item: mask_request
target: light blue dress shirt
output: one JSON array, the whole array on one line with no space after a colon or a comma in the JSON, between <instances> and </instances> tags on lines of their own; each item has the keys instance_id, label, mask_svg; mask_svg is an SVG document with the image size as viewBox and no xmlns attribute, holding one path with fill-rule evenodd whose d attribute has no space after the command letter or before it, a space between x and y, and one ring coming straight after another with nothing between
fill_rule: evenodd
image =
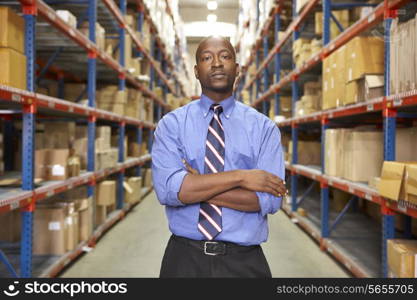
<instances>
[{"instance_id":1,"label":"light blue dress shirt","mask_svg":"<svg viewBox=\"0 0 417 300\"><path fill-rule=\"evenodd\" d=\"M200 99L196 100L165 115L159 122L155 131L152 149L152 171L154 188L161 204L165 206L170 230L173 234L197 240L204 240L204 237L197 228L200 204L185 205L177 198L184 178L188 174L182 162L184 158L191 166L202 174L204 173L205 144L209 124L214 114L209 108L214 102L203 94ZM225 132L225 160L224 171L240 169L261 169L274 174L283 179L285 170L281 141L280 131L273 121L254 109L230 97L220 102L224 112L220 116ZM223 207L222 212L223 231L214 239L232 242L242 245L255 245L266 241L268 236L267 214L273 214L280 208L282 199L263 192L257 192L261 209L259 212L244 212Z\"/></svg>"}]
</instances>

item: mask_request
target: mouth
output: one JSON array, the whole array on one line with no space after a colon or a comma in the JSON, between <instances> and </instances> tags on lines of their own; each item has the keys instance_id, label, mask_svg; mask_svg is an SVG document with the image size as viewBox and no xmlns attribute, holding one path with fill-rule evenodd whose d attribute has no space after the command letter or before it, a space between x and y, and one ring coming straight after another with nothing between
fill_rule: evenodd
<instances>
[{"instance_id":1,"label":"mouth","mask_svg":"<svg viewBox=\"0 0 417 300\"><path fill-rule=\"evenodd\" d=\"M213 73L209 76L215 79L222 79L226 77L226 74L222 72L217 72Z\"/></svg>"}]
</instances>

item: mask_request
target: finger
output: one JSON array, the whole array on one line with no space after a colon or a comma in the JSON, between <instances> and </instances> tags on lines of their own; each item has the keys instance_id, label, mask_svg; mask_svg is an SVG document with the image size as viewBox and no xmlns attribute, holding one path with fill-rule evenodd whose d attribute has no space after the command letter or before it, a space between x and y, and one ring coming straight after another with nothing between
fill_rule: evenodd
<instances>
[{"instance_id":1,"label":"finger","mask_svg":"<svg viewBox=\"0 0 417 300\"><path fill-rule=\"evenodd\" d=\"M265 192L270 194L276 197L280 197L280 195L276 190L271 187L267 187L265 190Z\"/></svg>"},{"instance_id":2,"label":"finger","mask_svg":"<svg viewBox=\"0 0 417 300\"><path fill-rule=\"evenodd\" d=\"M285 185L285 181L278 177L279 176L273 175L271 177L275 185L277 185L277 186L279 190L282 194L287 194L287 189Z\"/></svg>"},{"instance_id":3,"label":"finger","mask_svg":"<svg viewBox=\"0 0 417 300\"><path fill-rule=\"evenodd\" d=\"M274 191L275 189L280 196L284 196L287 195L287 190L286 188L283 184L279 183L281 184L276 184L276 181L273 181L271 184L273 185Z\"/></svg>"},{"instance_id":4,"label":"finger","mask_svg":"<svg viewBox=\"0 0 417 300\"><path fill-rule=\"evenodd\" d=\"M268 183L268 189L273 191L273 194L278 197L282 196L283 193L282 192L278 187L277 185L270 181Z\"/></svg>"}]
</instances>

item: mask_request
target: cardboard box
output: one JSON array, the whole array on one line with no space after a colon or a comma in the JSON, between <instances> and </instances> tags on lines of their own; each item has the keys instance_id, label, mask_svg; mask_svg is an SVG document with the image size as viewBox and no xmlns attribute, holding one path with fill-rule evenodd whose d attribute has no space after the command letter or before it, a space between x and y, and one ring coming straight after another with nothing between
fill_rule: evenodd
<instances>
[{"instance_id":1,"label":"cardboard box","mask_svg":"<svg viewBox=\"0 0 417 300\"><path fill-rule=\"evenodd\" d=\"M410 240L392 239L388 241L387 247L388 259L388 264L389 268L392 273L392 277L405 278L417 278L417 240Z\"/></svg>"},{"instance_id":2,"label":"cardboard box","mask_svg":"<svg viewBox=\"0 0 417 300\"><path fill-rule=\"evenodd\" d=\"M111 147L111 127L109 126L100 126L96 127L96 151L100 151L109 150Z\"/></svg>"},{"instance_id":3,"label":"cardboard box","mask_svg":"<svg viewBox=\"0 0 417 300\"><path fill-rule=\"evenodd\" d=\"M0 48L0 70L2 70L0 73L0 84L9 86L21 89L26 90L27 86L26 77L26 56L10 48Z\"/></svg>"},{"instance_id":4,"label":"cardboard box","mask_svg":"<svg viewBox=\"0 0 417 300\"><path fill-rule=\"evenodd\" d=\"M24 19L16 14L11 8L4 6L0 6L0 48L10 48L20 53L20 54L24 54L24 44L25 26ZM2 67L1 69L3 72L4 70ZM0 62L2 59L0 57ZM26 86L23 88L26 89Z\"/></svg>"},{"instance_id":5,"label":"cardboard box","mask_svg":"<svg viewBox=\"0 0 417 300\"><path fill-rule=\"evenodd\" d=\"M104 206L96 206L95 209L95 225L96 227L102 224L106 221L107 217L107 213L108 207Z\"/></svg>"},{"instance_id":6,"label":"cardboard box","mask_svg":"<svg viewBox=\"0 0 417 300\"><path fill-rule=\"evenodd\" d=\"M87 86L86 84L76 83L65 83L64 90L64 99L69 101L74 102L80 101L87 98Z\"/></svg>"},{"instance_id":7,"label":"cardboard box","mask_svg":"<svg viewBox=\"0 0 417 300\"><path fill-rule=\"evenodd\" d=\"M43 179L46 177L45 158L46 150L44 149L37 149L39 150L35 150L35 156L34 171L34 175L35 179Z\"/></svg>"},{"instance_id":8,"label":"cardboard box","mask_svg":"<svg viewBox=\"0 0 417 300\"><path fill-rule=\"evenodd\" d=\"M99 49L104 51L105 49L105 29L98 23L96 23L95 34L95 39L96 39L95 43ZM79 30L88 38L89 38L89 25L88 21L86 21L82 23Z\"/></svg>"},{"instance_id":9,"label":"cardboard box","mask_svg":"<svg viewBox=\"0 0 417 300\"><path fill-rule=\"evenodd\" d=\"M0 241L5 242L16 243L20 241L21 235L21 217L20 210L14 210L0 214Z\"/></svg>"},{"instance_id":10,"label":"cardboard box","mask_svg":"<svg viewBox=\"0 0 417 300\"><path fill-rule=\"evenodd\" d=\"M396 133L396 139L395 137L396 145L395 147L396 151L396 161L413 161L417 160L417 155L416 151L417 147L417 127L411 127L409 128L397 128Z\"/></svg>"},{"instance_id":11,"label":"cardboard box","mask_svg":"<svg viewBox=\"0 0 417 300\"><path fill-rule=\"evenodd\" d=\"M68 177L73 177L78 176L80 175L81 167L81 161L80 157L76 155L71 155L67 160L67 172Z\"/></svg>"},{"instance_id":12,"label":"cardboard box","mask_svg":"<svg viewBox=\"0 0 417 300\"><path fill-rule=\"evenodd\" d=\"M384 74L384 40L378 37L356 37L346 45L347 57L346 61L347 69L347 82L361 78L366 74Z\"/></svg>"},{"instance_id":13,"label":"cardboard box","mask_svg":"<svg viewBox=\"0 0 417 300\"><path fill-rule=\"evenodd\" d=\"M57 149L70 148L75 139L75 135L76 127L75 122L46 122L44 125L44 135L48 137L44 139L44 147L46 148Z\"/></svg>"},{"instance_id":14,"label":"cardboard box","mask_svg":"<svg viewBox=\"0 0 417 300\"><path fill-rule=\"evenodd\" d=\"M405 179L404 187L405 195L405 200L415 205L417 205L417 164L411 165L413 164L407 164L406 166L404 179Z\"/></svg>"},{"instance_id":15,"label":"cardboard box","mask_svg":"<svg viewBox=\"0 0 417 300\"><path fill-rule=\"evenodd\" d=\"M33 255L61 255L66 253L66 236L67 226L65 221L67 213L66 212L66 208L62 206L44 207L38 205L34 213L33 224Z\"/></svg>"},{"instance_id":16,"label":"cardboard box","mask_svg":"<svg viewBox=\"0 0 417 300\"><path fill-rule=\"evenodd\" d=\"M346 93L346 84L347 80L346 75L347 62L346 64L348 54L346 46L342 46L331 55L335 57L334 58L331 71L333 80L331 81L332 85L331 87L333 90L335 101L334 105L338 107L343 106L345 101Z\"/></svg>"},{"instance_id":17,"label":"cardboard box","mask_svg":"<svg viewBox=\"0 0 417 300\"><path fill-rule=\"evenodd\" d=\"M378 192L382 196L394 200L398 201L400 199L404 199L405 194L404 193L404 189L402 188L403 184L403 180L405 168L405 163L390 161L384 161L382 170L381 174L381 178Z\"/></svg>"},{"instance_id":18,"label":"cardboard box","mask_svg":"<svg viewBox=\"0 0 417 300\"><path fill-rule=\"evenodd\" d=\"M130 177L129 179L128 177L124 184L125 192L125 202L131 204L137 203L141 201L141 197L142 197L141 193L142 189L142 177Z\"/></svg>"},{"instance_id":19,"label":"cardboard box","mask_svg":"<svg viewBox=\"0 0 417 300\"><path fill-rule=\"evenodd\" d=\"M96 185L96 205L99 206L110 206L115 204L116 202L116 181L107 180L101 182Z\"/></svg>"},{"instance_id":20,"label":"cardboard box","mask_svg":"<svg viewBox=\"0 0 417 300\"><path fill-rule=\"evenodd\" d=\"M332 67L335 57L334 55L330 55L330 56L324 59L323 62L323 79L322 96L323 98L322 102L322 106L323 110L329 109L331 108L335 108L337 105L334 86L335 86L335 79L332 75Z\"/></svg>"},{"instance_id":21,"label":"cardboard box","mask_svg":"<svg viewBox=\"0 0 417 300\"><path fill-rule=\"evenodd\" d=\"M79 226L78 221L79 217L78 212L73 212L73 213L67 216L65 220L67 228L66 235L66 249L67 251L71 251L73 250L78 246L79 242Z\"/></svg>"},{"instance_id":22,"label":"cardboard box","mask_svg":"<svg viewBox=\"0 0 417 300\"><path fill-rule=\"evenodd\" d=\"M381 178L379 177L373 177L373 179L372 177L368 183L369 187L370 187L376 190L379 190L379 186L381 181Z\"/></svg>"},{"instance_id":23,"label":"cardboard box","mask_svg":"<svg viewBox=\"0 0 417 300\"><path fill-rule=\"evenodd\" d=\"M364 131L347 131L344 136L345 137L344 142L345 151L344 162L344 169L343 176L344 178L352 181L369 182L370 179L380 174L383 161L383 136L382 132Z\"/></svg>"},{"instance_id":24,"label":"cardboard box","mask_svg":"<svg viewBox=\"0 0 417 300\"><path fill-rule=\"evenodd\" d=\"M67 163L70 153L68 149L46 149L45 152L44 163L45 171L45 175L44 179L48 181L49 180L64 180L68 178L68 174Z\"/></svg>"},{"instance_id":25,"label":"cardboard box","mask_svg":"<svg viewBox=\"0 0 417 300\"><path fill-rule=\"evenodd\" d=\"M126 104L127 98L126 92L124 91L120 91L118 86L116 85L110 85L100 89L97 93L96 98L96 102L99 103L115 103Z\"/></svg>"},{"instance_id":26,"label":"cardboard box","mask_svg":"<svg viewBox=\"0 0 417 300\"><path fill-rule=\"evenodd\" d=\"M330 176L343 177L344 173L343 171L344 167L345 148L344 146L345 134L350 129L327 129L325 132L325 174Z\"/></svg>"},{"instance_id":27,"label":"cardboard box","mask_svg":"<svg viewBox=\"0 0 417 300\"><path fill-rule=\"evenodd\" d=\"M346 96L344 104L356 103L373 99L384 96L384 77L380 75L366 75L359 79L348 82L346 88Z\"/></svg>"},{"instance_id":28,"label":"cardboard box","mask_svg":"<svg viewBox=\"0 0 417 300\"><path fill-rule=\"evenodd\" d=\"M85 209L78 211L79 217L79 237L80 241L87 241L92 234L93 230L93 207L92 203L93 201L91 197L85 200L87 200L87 206Z\"/></svg>"},{"instance_id":29,"label":"cardboard box","mask_svg":"<svg viewBox=\"0 0 417 300\"><path fill-rule=\"evenodd\" d=\"M360 81L356 80L352 81L351 81L346 84L346 95L345 100L343 104L346 105L354 103L356 103L364 101L364 96L360 94Z\"/></svg>"}]
</instances>

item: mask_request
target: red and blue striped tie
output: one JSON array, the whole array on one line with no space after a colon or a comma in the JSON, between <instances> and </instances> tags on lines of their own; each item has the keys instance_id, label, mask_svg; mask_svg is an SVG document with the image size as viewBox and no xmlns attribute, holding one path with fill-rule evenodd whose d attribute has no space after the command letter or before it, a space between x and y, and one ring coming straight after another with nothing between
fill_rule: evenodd
<instances>
[{"instance_id":1,"label":"red and blue striped tie","mask_svg":"<svg viewBox=\"0 0 417 300\"><path fill-rule=\"evenodd\" d=\"M220 115L223 110L220 104L213 104L210 109L214 110L214 115L209 125L206 142L205 167L205 174L222 172L224 169L225 145L224 130L220 119ZM203 201L200 205L198 228L203 235L209 240L213 240L222 230L222 211L221 207Z\"/></svg>"}]
</instances>

